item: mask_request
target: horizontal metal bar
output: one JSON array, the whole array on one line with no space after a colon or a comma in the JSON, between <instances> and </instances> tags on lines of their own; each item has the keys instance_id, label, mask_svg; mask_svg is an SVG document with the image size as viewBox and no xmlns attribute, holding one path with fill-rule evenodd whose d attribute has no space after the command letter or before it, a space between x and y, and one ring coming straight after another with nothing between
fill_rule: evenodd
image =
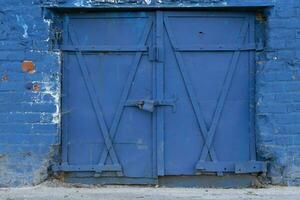
<instances>
[{"instance_id":1,"label":"horizontal metal bar","mask_svg":"<svg viewBox=\"0 0 300 200\"><path fill-rule=\"evenodd\" d=\"M75 51L86 52L107 52L105 53L114 52L143 52L148 51L148 47L146 46L140 45L142 46L132 45L121 46L119 45L61 45L60 48L63 51L70 51L77 52Z\"/></svg>"},{"instance_id":2,"label":"horizontal metal bar","mask_svg":"<svg viewBox=\"0 0 300 200\"><path fill-rule=\"evenodd\" d=\"M120 4L102 3L103 2L96 4L93 6L87 5L79 7L75 6L70 6L69 4L63 5L63 4L58 6L55 4L49 4L45 3L41 5L41 7L56 10L61 11L80 10L105 10L109 9L114 10L121 10L126 9L126 11L132 9L130 10L135 10L138 8L153 9L155 10L159 8L160 9L168 9L172 8L177 9L195 9L202 10L200 9L210 10L223 9L221 10L227 9L232 11L233 8L238 9L249 9L247 10L254 9L263 8L274 7L275 3L261 3L257 2L237 3L219 4L213 5L209 4L189 3L183 3L181 2L169 4L158 4L160 3L147 5L147 4L134 5L127 3L129 4Z\"/></svg>"},{"instance_id":3,"label":"horizontal metal bar","mask_svg":"<svg viewBox=\"0 0 300 200\"><path fill-rule=\"evenodd\" d=\"M266 172L267 170L267 166L265 162L257 161L248 161L250 162L238 163L235 166L235 173L240 174L238 173L259 172Z\"/></svg>"},{"instance_id":4,"label":"horizontal metal bar","mask_svg":"<svg viewBox=\"0 0 300 200\"><path fill-rule=\"evenodd\" d=\"M114 172L117 171L122 171L122 169L120 165L69 165L63 164L61 165L56 165L52 166L52 171L65 171L69 172L84 171L100 172L107 171L107 172L110 171Z\"/></svg>"},{"instance_id":5,"label":"horizontal metal bar","mask_svg":"<svg viewBox=\"0 0 300 200\"><path fill-rule=\"evenodd\" d=\"M75 14L70 15L70 19L93 19L91 20L100 19L125 19L123 18L127 19L138 18L146 19L150 17L146 15L145 16L141 16L135 15L136 16L124 15L112 15L112 13L108 13L111 15L104 15L101 13L103 15L99 15L95 14L94 15L90 14L86 14L82 15L83 14L77 15L73 15Z\"/></svg>"},{"instance_id":6,"label":"horizontal metal bar","mask_svg":"<svg viewBox=\"0 0 300 200\"><path fill-rule=\"evenodd\" d=\"M222 13L209 12L203 13L192 13L194 12L188 13L178 13L174 12L176 13L167 13L165 17L174 18L192 18L190 17L197 18L223 18L221 19L228 18L244 18L250 14L247 15L247 13L235 13L237 14L231 13L230 14Z\"/></svg>"},{"instance_id":7,"label":"horizontal metal bar","mask_svg":"<svg viewBox=\"0 0 300 200\"><path fill-rule=\"evenodd\" d=\"M234 172L235 168L235 164L231 162L198 162L196 166L196 170L198 170L202 172Z\"/></svg>"},{"instance_id":8,"label":"horizontal metal bar","mask_svg":"<svg viewBox=\"0 0 300 200\"><path fill-rule=\"evenodd\" d=\"M174 47L174 50L180 52L186 52L191 51L189 52L198 51L243 51L256 50L256 46L253 42L253 44L239 45L218 45L178 45Z\"/></svg>"},{"instance_id":9,"label":"horizontal metal bar","mask_svg":"<svg viewBox=\"0 0 300 200\"><path fill-rule=\"evenodd\" d=\"M146 100L143 99L139 100L127 100L125 106L132 107L136 106L141 103L149 101L153 101L153 105L156 106L173 106L175 104L175 100L171 99L161 100Z\"/></svg>"},{"instance_id":10,"label":"horizontal metal bar","mask_svg":"<svg viewBox=\"0 0 300 200\"><path fill-rule=\"evenodd\" d=\"M139 109L146 110L152 112L153 112L154 108L154 107L161 106L171 106L174 113L175 111L176 113L176 99L166 99L164 100L127 100L125 106L130 107L138 107Z\"/></svg>"},{"instance_id":11,"label":"horizontal metal bar","mask_svg":"<svg viewBox=\"0 0 300 200\"><path fill-rule=\"evenodd\" d=\"M245 173L249 173L266 172L266 164L265 162L255 161L235 162L210 162L206 161L208 162L198 162L196 166L196 170L198 170L201 172L215 173L224 172L230 172L240 174Z\"/></svg>"},{"instance_id":12,"label":"horizontal metal bar","mask_svg":"<svg viewBox=\"0 0 300 200\"><path fill-rule=\"evenodd\" d=\"M100 177L102 178L96 177L94 177L94 174L91 174L84 176L79 172L73 172L64 177L64 181L67 182L73 183L92 184L111 185L117 184L118 185L157 185L158 183L158 179L156 178L142 178L136 177L138 178L120 177L116 177L108 176L110 177L102 176Z\"/></svg>"}]
</instances>

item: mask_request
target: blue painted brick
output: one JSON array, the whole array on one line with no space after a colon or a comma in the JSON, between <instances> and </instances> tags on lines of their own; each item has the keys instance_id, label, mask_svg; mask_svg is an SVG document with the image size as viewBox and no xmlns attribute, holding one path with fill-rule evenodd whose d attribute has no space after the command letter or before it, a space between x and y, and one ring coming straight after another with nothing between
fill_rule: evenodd
<instances>
[{"instance_id":1,"label":"blue painted brick","mask_svg":"<svg viewBox=\"0 0 300 200\"><path fill-rule=\"evenodd\" d=\"M277 53L279 59L286 60L295 59L296 55L296 52L293 50L279 50L278 53L278 55Z\"/></svg>"},{"instance_id":2,"label":"blue painted brick","mask_svg":"<svg viewBox=\"0 0 300 200\"><path fill-rule=\"evenodd\" d=\"M1 104L0 109L0 113L9 113L13 110L12 109L17 112L32 112L36 113L39 112L48 113L52 113L56 112L57 107L56 106L53 102L51 103L41 103L39 102L35 103L31 102L33 103L11 103Z\"/></svg>"},{"instance_id":3,"label":"blue painted brick","mask_svg":"<svg viewBox=\"0 0 300 200\"><path fill-rule=\"evenodd\" d=\"M299 134L300 136L300 125L292 124L290 125L286 125L280 126L280 130L279 128L281 134ZM300 147L296 147L297 149Z\"/></svg>"},{"instance_id":4,"label":"blue painted brick","mask_svg":"<svg viewBox=\"0 0 300 200\"><path fill-rule=\"evenodd\" d=\"M15 111L17 112L5 113L0 113L0 124L3 123L42 123L51 123L53 120L53 114L47 113L41 112L43 113L25 112L21 112Z\"/></svg>"},{"instance_id":5,"label":"blue painted brick","mask_svg":"<svg viewBox=\"0 0 300 200\"><path fill-rule=\"evenodd\" d=\"M27 153L28 155L28 151L31 154L35 154L41 156L42 156L48 153L51 148L52 147L46 144L14 144L10 145L1 145L0 148L1 155L21 154Z\"/></svg>"},{"instance_id":6,"label":"blue painted brick","mask_svg":"<svg viewBox=\"0 0 300 200\"><path fill-rule=\"evenodd\" d=\"M283 61L277 60L268 60L268 62L267 60L263 66L263 71L278 71L285 70L287 65L287 63ZM272 54L272 58L277 56L277 53L276 55Z\"/></svg>"},{"instance_id":7,"label":"blue painted brick","mask_svg":"<svg viewBox=\"0 0 300 200\"><path fill-rule=\"evenodd\" d=\"M276 13L278 17L283 18L288 18L292 17L296 15L296 8L291 5L291 7L280 7L276 9Z\"/></svg>"},{"instance_id":8,"label":"blue painted brick","mask_svg":"<svg viewBox=\"0 0 300 200\"><path fill-rule=\"evenodd\" d=\"M58 137L54 135L50 135L40 134L42 135L36 134L31 134L33 135L28 134L22 135L24 134L1 134L0 137L0 144L8 144L12 143L17 144L33 144L48 145L57 144L58 142Z\"/></svg>"},{"instance_id":9,"label":"blue painted brick","mask_svg":"<svg viewBox=\"0 0 300 200\"><path fill-rule=\"evenodd\" d=\"M37 103L41 102L46 103L52 103L54 106L55 102L55 97L52 95L48 93L39 92L39 93L31 91L25 92L2 92L0 98L0 104L4 104L8 102L21 103Z\"/></svg>"},{"instance_id":10,"label":"blue painted brick","mask_svg":"<svg viewBox=\"0 0 300 200\"><path fill-rule=\"evenodd\" d=\"M281 124L299 124L300 122L300 113L291 113L287 114L274 114L273 119L274 117L274 121L280 125Z\"/></svg>"},{"instance_id":11,"label":"blue painted brick","mask_svg":"<svg viewBox=\"0 0 300 200\"><path fill-rule=\"evenodd\" d=\"M290 81L299 79L299 72L297 71L287 71L285 72L281 72L265 73L261 75L263 75L262 79L266 81Z\"/></svg>"},{"instance_id":12,"label":"blue painted brick","mask_svg":"<svg viewBox=\"0 0 300 200\"><path fill-rule=\"evenodd\" d=\"M289 107L287 108L288 112L300 112L300 104L292 104L287 106Z\"/></svg>"},{"instance_id":13,"label":"blue painted brick","mask_svg":"<svg viewBox=\"0 0 300 200\"><path fill-rule=\"evenodd\" d=\"M59 128L59 124L51 123L43 123L45 124L38 123L32 124L28 123L24 124L18 123L19 124L13 123L0 124L0 133L3 134L13 133L17 134L33 134L37 133L42 134L53 134L58 132Z\"/></svg>"}]
</instances>

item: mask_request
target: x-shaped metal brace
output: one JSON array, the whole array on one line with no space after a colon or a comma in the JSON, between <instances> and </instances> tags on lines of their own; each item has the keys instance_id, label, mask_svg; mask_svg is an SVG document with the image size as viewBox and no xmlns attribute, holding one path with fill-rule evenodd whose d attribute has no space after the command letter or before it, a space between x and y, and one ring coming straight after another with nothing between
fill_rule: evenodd
<instances>
[{"instance_id":1,"label":"x-shaped metal brace","mask_svg":"<svg viewBox=\"0 0 300 200\"><path fill-rule=\"evenodd\" d=\"M219 96L216 108L211 125L208 129L207 127L200 106L198 102L197 97L188 74L184 66L184 62L181 53L177 51L174 51L175 56L178 64L181 75L185 84L186 89L192 104L193 109L204 140L204 144L197 166L196 164L196 169L202 169L201 163L205 162L209 153L212 162L218 162L217 156L214 149L212 145L213 139L216 132L216 129L219 122L224 105L226 99L230 88L234 73L235 73L240 55L240 50L235 50L233 55L223 86L220 96ZM171 28L167 17L165 17L164 22L168 36L169 36L173 49L178 46L174 35ZM247 20L245 21L242 26L241 30L239 34L239 40L244 43L246 37L245 36L249 25Z\"/></svg>"},{"instance_id":2,"label":"x-shaped metal brace","mask_svg":"<svg viewBox=\"0 0 300 200\"><path fill-rule=\"evenodd\" d=\"M94 87L93 80L89 76L89 72L87 71L87 67L82 54L80 51L76 51L76 57L81 71L83 76L84 82L87 88L98 122L100 128L104 139L105 147L102 152L100 160L97 168L95 167L95 171L100 173L103 171L119 171L118 174L122 176L122 168L117 157L115 150L113 146L113 140L124 109L129 92L131 88L131 84L134 79L139 64L142 56L142 52L137 52L133 60L132 64L132 68L129 74L129 76L125 84L124 88L122 92L121 99L116 112L110 129L106 125L101 107L97 99L96 92ZM150 19L146 24L145 28L140 39L141 43L145 44L149 35L152 26L152 22ZM78 42L77 36L74 30L70 24L69 29L70 39L72 43ZM112 164L108 165L105 164L108 156L109 154L112 160Z\"/></svg>"}]
</instances>

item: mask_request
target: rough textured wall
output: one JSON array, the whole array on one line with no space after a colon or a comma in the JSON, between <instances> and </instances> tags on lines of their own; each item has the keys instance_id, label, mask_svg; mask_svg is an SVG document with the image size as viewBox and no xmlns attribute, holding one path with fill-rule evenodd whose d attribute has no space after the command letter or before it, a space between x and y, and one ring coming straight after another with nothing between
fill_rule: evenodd
<instances>
[{"instance_id":1,"label":"rough textured wall","mask_svg":"<svg viewBox=\"0 0 300 200\"><path fill-rule=\"evenodd\" d=\"M257 53L257 71L256 75L257 85L256 105L257 109L256 118L258 155L260 159L270 161L270 166L268 174L274 184L300 185L300 32L300 0L294 0L143 0L9 0L0 0L0 52L0 71L1 75L0 96L0 101L2 105L0 109L0 185L17 185L37 183L47 178L47 168L51 162L59 140L59 85L60 73L59 53L49 51L50 21L43 19L41 4L52 6L71 7L114 7L125 6L129 7L158 6L186 7L195 6L199 7L204 6L249 6L273 3L275 8L266 10L266 17L258 15L257 18L260 23L265 24L266 46L264 52Z\"/></svg>"},{"instance_id":2,"label":"rough textured wall","mask_svg":"<svg viewBox=\"0 0 300 200\"><path fill-rule=\"evenodd\" d=\"M266 41L265 58L258 59L257 68L257 112L256 119L257 127L258 153L265 159L269 160L271 164L268 175L271 179L273 184L277 184L281 183L291 185L300 185L300 0L276 0L274 8L269 10L266 23Z\"/></svg>"},{"instance_id":3,"label":"rough textured wall","mask_svg":"<svg viewBox=\"0 0 300 200\"><path fill-rule=\"evenodd\" d=\"M42 9L30 0L0 0L0 105L0 186L13 186L38 183L47 177L47 169L58 141L59 134L59 106L60 70L59 57L58 53L48 51L50 23L51 22L43 19Z\"/></svg>"}]
</instances>

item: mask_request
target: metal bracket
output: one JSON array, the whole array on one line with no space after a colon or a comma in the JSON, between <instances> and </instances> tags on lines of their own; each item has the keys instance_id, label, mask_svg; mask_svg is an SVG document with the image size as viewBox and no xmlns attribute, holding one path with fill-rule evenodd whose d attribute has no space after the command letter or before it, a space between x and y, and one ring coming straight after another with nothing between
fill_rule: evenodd
<instances>
[{"instance_id":1,"label":"metal bracket","mask_svg":"<svg viewBox=\"0 0 300 200\"><path fill-rule=\"evenodd\" d=\"M62 36L63 32L57 27L53 27L53 31L52 29L51 34L52 48L54 49L59 48L60 43L61 45L62 40Z\"/></svg>"},{"instance_id":2,"label":"metal bracket","mask_svg":"<svg viewBox=\"0 0 300 200\"><path fill-rule=\"evenodd\" d=\"M63 163L61 164L52 165L50 169L54 172L58 172L62 171L67 172L75 172L80 171L95 172L99 173L106 172L116 172L120 174L121 176L122 172L122 168L121 166L117 164L105 165L70 165L67 163Z\"/></svg>"},{"instance_id":3,"label":"metal bracket","mask_svg":"<svg viewBox=\"0 0 300 200\"><path fill-rule=\"evenodd\" d=\"M126 106L137 107L142 110L149 112L153 112L155 107L160 106L172 106L173 113L174 112L176 112L176 101L173 99L169 99L171 100L129 100L126 102Z\"/></svg>"},{"instance_id":4,"label":"metal bracket","mask_svg":"<svg viewBox=\"0 0 300 200\"><path fill-rule=\"evenodd\" d=\"M156 46L152 46L148 47L148 53L149 59L150 61L163 62L164 60L164 58L163 47L158 46L154 45Z\"/></svg>"},{"instance_id":5,"label":"metal bracket","mask_svg":"<svg viewBox=\"0 0 300 200\"><path fill-rule=\"evenodd\" d=\"M264 49L264 43L261 41L260 41L256 43L256 49L254 50L259 51L263 51Z\"/></svg>"},{"instance_id":6,"label":"metal bracket","mask_svg":"<svg viewBox=\"0 0 300 200\"><path fill-rule=\"evenodd\" d=\"M196 170L201 173L206 173L204 172L213 173L224 173L222 172L241 174L249 173L253 173L266 172L267 170L267 166L265 162L257 161L234 162L224 162L220 161L216 162L202 161L204 162L198 162L196 166Z\"/></svg>"},{"instance_id":7,"label":"metal bracket","mask_svg":"<svg viewBox=\"0 0 300 200\"><path fill-rule=\"evenodd\" d=\"M235 173L238 174L243 173L262 172L266 172L267 170L267 166L265 162L255 161L248 161L250 162L239 163L235 164Z\"/></svg>"}]
</instances>

